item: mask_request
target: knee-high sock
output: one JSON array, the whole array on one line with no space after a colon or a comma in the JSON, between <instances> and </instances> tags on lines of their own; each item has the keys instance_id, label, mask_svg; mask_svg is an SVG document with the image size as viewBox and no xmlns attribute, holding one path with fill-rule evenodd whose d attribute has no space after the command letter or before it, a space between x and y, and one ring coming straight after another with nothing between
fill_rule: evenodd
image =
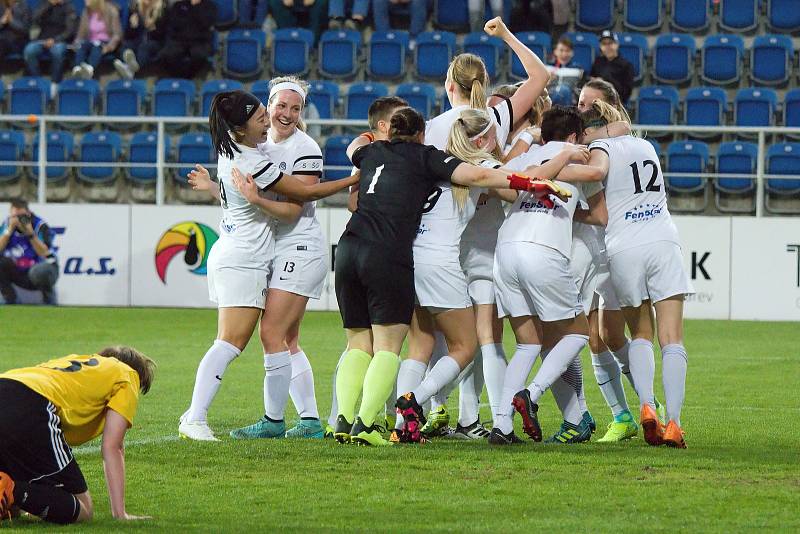
<instances>
[{"instance_id":1,"label":"knee-high sock","mask_svg":"<svg viewBox=\"0 0 800 534\"><path fill-rule=\"evenodd\" d=\"M459 414L458 423L465 427L479 420L479 404L484 382L483 377L483 370L482 357L480 351L476 350L475 360L462 371L463 378L459 382Z\"/></svg>"},{"instance_id":2,"label":"knee-high sock","mask_svg":"<svg viewBox=\"0 0 800 534\"><path fill-rule=\"evenodd\" d=\"M625 344L619 349L615 351L611 351L618 363L622 374L626 377L632 387L636 390L636 386L630 370L630 361L629 356L630 340L626 338Z\"/></svg>"},{"instance_id":3,"label":"knee-high sock","mask_svg":"<svg viewBox=\"0 0 800 534\"><path fill-rule=\"evenodd\" d=\"M429 361L426 374L430 372L442 357L448 355L449 350L447 346L446 340L442 332L438 330L434 332L434 345L430 361ZM428 407L423 406L426 411L435 411L441 406L447 404L447 400L452 389L448 389L444 389L435 393L427 403L422 403Z\"/></svg>"},{"instance_id":4,"label":"knee-high sock","mask_svg":"<svg viewBox=\"0 0 800 534\"><path fill-rule=\"evenodd\" d=\"M504 350L502 344L499 343L495 344L487 344L480 347L483 363L483 372L492 415L498 413L503 386L504 377L507 364Z\"/></svg>"},{"instance_id":5,"label":"knee-high sock","mask_svg":"<svg viewBox=\"0 0 800 534\"><path fill-rule=\"evenodd\" d=\"M217 339L211 346L199 364L190 407L186 417L186 421L206 421L208 410L221 384L222 378L228 366L241 352L237 347L225 341Z\"/></svg>"},{"instance_id":6,"label":"knee-high sock","mask_svg":"<svg viewBox=\"0 0 800 534\"><path fill-rule=\"evenodd\" d=\"M529 374L541 349L541 345L533 344L517 344L515 352L507 366L504 379L500 404L498 408L498 412L494 414L494 426L506 434L513 430L513 410L512 401L513 397L518 391L522 390Z\"/></svg>"},{"instance_id":7,"label":"knee-high sock","mask_svg":"<svg viewBox=\"0 0 800 534\"><path fill-rule=\"evenodd\" d=\"M307 418L319 419L318 409L315 395L315 391L313 371L310 362L303 350L291 356L292 375L289 390L291 399L300 418Z\"/></svg>"},{"instance_id":8,"label":"knee-high sock","mask_svg":"<svg viewBox=\"0 0 800 534\"><path fill-rule=\"evenodd\" d=\"M627 400L621 378L621 372L620 367L613 355L610 351L606 351L599 354L592 354L592 364L597 382L603 396L612 412L613 416L616 417L623 412L628 410Z\"/></svg>"},{"instance_id":9,"label":"knee-high sock","mask_svg":"<svg viewBox=\"0 0 800 534\"><path fill-rule=\"evenodd\" d=\"M401 362L396 383L396 388L399 396L411 391L421 383L424 377L427 366L424 362L411 359L406 359ZM403 417L398 413L395 425L396 430L402 428L403 421ZM396 398L391 400L396 402Z\"/></svg>"},{"instance_id":10,"label":"knee-high sock","mask_svg":"<svg viewBox=\"0 0 800 534\"><path fill-rule=\"evenodd\" d=\"M567 334L552 348L536 374L532 382L528 388L532 400L535 404L555 380L563 374L569 365L578 355L583 348L588 342L588 336L575 334Z\"/></svg>"},{"instance_id":11,"label":"knee-high sock","mask_svg":"<svg viewBox=\"0 0 800 534\"><path fill-rule=\"evenodd\" d=\"M337 374L337 384L336 382L338 415L343 415L348 422L354 422L356 404L361 393L366 373L371 361L371 356L364 351L357 349L349 349L341 361Z\"/></svg>"},{"instance_id":12,"label":"knee-high sock","mask_svg":"<svg viewBox=\"0 0 800 534\"><path fill-rule=\"evenodd\" d=\"M288 350L284 352L264 354L264 365L265 369L264 388L264 400L265 414L268 419L275 421L284 420L285 408L288 402L292 370L291 356Z\"/></svg>"},{"instance_id":13,"label":"knee-high sock","mask_svg":"<svg viewBox=\"0 0 800 534\"><path fill-rule=\"evenodd\" d=\"M629 356L631 375L641 406L647 403L655 409L654 392L655 361L652 341L644 339L633 339L629 345Z\"/></svg>"},{"instance_id":14,"label":"knee-high sock","mask_svg":"<svg viewBox=\"0 0 800 534\"><path fill-rule=\"evenodd\" d=\"M384 406L387 398L391 395L394 383L396 383L400 361L397 354L386 351L377 351L374 356L365 374L361 407L358 415L367 427L372 425L380 408Z\"/></svg>"},{"instance_id":15,"label":"knee-high sock","mask_svg":"<svg viewBox=\"0 0 800 534\"><path fill-rule=\"evenodd\" d=\"M44 484L33 484L20 480L15 481L14 496L15 503L19 508L48 522L60 524L69 524L77 521L81 508L80 503L74 495L63 489Z\"/></svg>"},{"instance_id":16,"label":"knee-high sock","mask_svg":"<svg viewBox=\"0 0 800 534\"><path fill-rule=\"evenodd\" d=\"M664 390L666 407L668 419L673 420L680 426L680 417L685 395L685 385L687 369L687 362L688 358L685 348L682 344L670 344L662 347L662 378Z\"/></svg>"},{"instance_id":17,"label":"knee-high sock","mask_svg":"<svg viewBox=\"0 0 800 534\"><path fill-rule=\"evenodd\" d=\"M577 425L582 421L583 410L581 409L575 387L571 384L562 376L551 384L550 389L561 412L564 420L572 424Z\"/></svg>"},{"instance_id":18,"label":"knee-high sock","mask_svg":"<svg viewBox=\"0 0 800 534\"><path fill-rule=\"evenodd\" d=\"M447 355L442 357L430 371L421 384L412 390L418 403L422 404L431 398L436 393L458 377L461 367L451 356Z\"/></svg>"},{"instance_id":19,"label":"knee-high sock","mask_svg":"<svg viewBox=\"0 0 800 534\"><path fill-rule=\"evenodd\" d=\"M328 424L332 427L335 425L338 412L337 391L336 387L338 371L343 360L349 349L345 349L340 356L333 374L332 383L332 398L331 407L328 419Z\"/></svg>"},{"instance_id":20,"label":"knee-high sock","mask_svg":"<svg viewBox=\"0 0 800 534\"><path fill-rule=\"evenodd\" d=\"M581 415L589 410L586 403L583 379L583 371L582 362L579 354L568 366L562 377L566 383L570 384L575 390Z\"/></svg>"}]
</instances>

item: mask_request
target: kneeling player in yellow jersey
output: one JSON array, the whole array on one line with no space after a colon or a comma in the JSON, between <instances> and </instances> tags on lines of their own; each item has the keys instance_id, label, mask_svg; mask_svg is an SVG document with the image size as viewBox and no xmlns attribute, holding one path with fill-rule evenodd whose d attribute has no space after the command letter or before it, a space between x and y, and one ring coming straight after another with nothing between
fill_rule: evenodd
<instances>
[{"instance_id":1,"label":"kneeling player in yellow jersey","mask_svg":"<svg viewBox=\"0 0 800 534\"><path fill-rule=\"evenodd\" d=\"M12 512L21 509L46 521L63 524L91 520L93 513L93 503L83 475L72 453L71 447L85 443L102 434L102 455L112 513L116 519L145 519L126 513L125 502L124 436L136 413L139 395L149 391L154 376L155 362L130 347L117 346L89 355L71 355L46 362L34 367L15 369L0 374L0 505L0 520L11 517Z\"/></svg>"}]
</instances>

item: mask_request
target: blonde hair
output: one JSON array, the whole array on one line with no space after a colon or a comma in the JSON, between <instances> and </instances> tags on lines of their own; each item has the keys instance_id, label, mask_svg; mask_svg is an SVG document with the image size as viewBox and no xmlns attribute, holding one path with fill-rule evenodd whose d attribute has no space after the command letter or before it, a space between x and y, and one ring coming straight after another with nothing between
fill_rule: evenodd
<instances>
[{"instance_id":1,"label":"blonde hair","mask_svg":"<svg viewBox=\"0 0 800 534\"><path fill-rule=\"evenodd\" d=\"M106 0L87 0L85 4L85 8L90 11L101 12L105 10L106 4Z\"/></svg>"},{"instance_id":2,"label":"blonde hair","mask_svg":"<svg viewBox=\"0 0 800 534\"><path fill-rule=\"evenodd\" d=\"M137 0L136 4L139 12L144 19L144 26L155 24L162 14L164 10L164 0L150 0L147 7L144 4L146 0Z\"/></svg>"},{"instance_id":3,"label":"blonde hair","mask_svg":"<svg viewBox=\"0 0 800 534\"><path fill-rule=\"evenodd\" d=\"M485 160L497 162L500 158L498 145L491 152L475 146L472 139L488 128L487 134L491 132L491 126L493 122L488 112L481 109L466 109L461 111L458 118L453 124L450 131L445 149L449 153L464 161L474 165L478 165ZM469 195L469 187L456 184L452 184L453 197L459 210L463 211L467 199Z\"/></svg>"},{"instance_id":4,"label":"blonde hair","mask_svg":"<svg viewBox=\"0 0 800 534\"><path fill-rule=\"evenodd\" d=\"M300 87L307 95L310 87L309 83L294 76L280 76L282 77L277 77L270 80L269 85L270 89L276 85L281 83L288 82L294 83L300 86ZM301 115L298 119L297 124L297 128L303 132L307 132L307 126L302 117L302 113L305 109L305 101L301 98ZM271 105L272 101L277 95L277 93L267 102L267 106Z\"/></svg>"},{"instance_id":5,"label":"blonde hair","mask_svg":"<svg viewBox=\"0 0 800 534\"><path fill-rule=\"evenodd\" d=\"M456 86L456 91L464 98L469 100L471 108L478 109L487 109L486 87L488 87L490 82L484 62L479 56L468 53L464 53L455 57L448 67L447 76L447 80L452 81Z\"/></svg>"},{"instance_id":6,"label":"blonde hair","mask_svg":"<svg viewBox=\"0 0 800 534\"><path fill-rule=\"evenodd\" d=\"M544 113L552 107L552 102L550 98L548 90L544 88L541 94L537 98L530 109L521 117L527 120L531 126L541 127L542 118ZM505 84L500 86L495 89L494 94L506 98L510 98L520 89L518 85ZM519 119L516 123L519 124Z\"/></svg>"},{"instance_id":7,"label":"blonde hair","mask_svg":"<svg viewBox=\"0 0 800 534\"><path fill-rule=\"evenodd\" d=\"M602 94L602 101L610 105L616 109L620 117L618 120L627 122L629 125L633 125L628 112L622 104L618 93L613 85L608 81L598 78L593 78L583 86L600 91Z\"/></svg>"}]
</instances>

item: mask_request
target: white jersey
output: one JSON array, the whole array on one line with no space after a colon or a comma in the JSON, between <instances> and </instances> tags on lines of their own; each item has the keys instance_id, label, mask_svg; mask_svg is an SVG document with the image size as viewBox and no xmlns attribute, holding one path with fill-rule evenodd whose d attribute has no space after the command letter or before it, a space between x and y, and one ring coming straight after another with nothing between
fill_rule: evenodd
<instances>
[{"instance_id":1,"label":"white jersey","mask_svg":"<svg viewBox=\"0 0 800 534\"><path fill-rule=\"evenodd\" d=\"M652 145L646 140L627 135L614 138L598 140L589 145L589 150L603 150L608 154L610 162L609 170L605 183L605 193L608 212L608 222L605 239L607 252L609 256L621 251L642 245L660 241L668 241L680 245L679 236L668 210L663 176L657 155Z\"/></svg>"},{"instance_id":2,"label":"white jersey","mask_svg":"<svg viewBox=\"0 0 800 534\"><path fill-rule=\"evenodd\" d=\"M461 105L453 108L427 121L425 135L425 144L431 145L441 150L445 149L452 125L458 119L460 112L467 109L471 109L469 105ZM503 147L505 146L514 121L513 108L510 100L505 100L488 109L495 122L496 128L496 134L498 146Z\"/></svg>"},{"instance_id":3,"label":"white jersey","mask_svg":"<svg viewBox=\"0 0 800 534\"><path fill-rule=\"evenodd\" d=\"M223 211L223 215L220 225L220 238L215 247L221 246L225 253L221 257L226 265L229 259L231 266L261 268L270 261L274 239L273 228L273 219L267 215L259 208L250 203L241 194L232 180L231 171L234 166L245 175L250 174L259 188L265 190L275 184L283 175L279 168L257 149L237 144L239 152L235 152L233 160L221 154L218 157L217 175L220 189L220 201Z\"/></svg>"},{"instance_id":4,"label":"white jersey","mask_svg":"<svg viewBox=\"0 0 800 534\"><path fill-rule=\"evenodd\" d=\"M513 204L498 234L498 245L510 242L530 242L553 248L569 259L572 242L572 219L578 200L579 190L571 183L556 181L561 187L569 190L572 195L566 203L557 203L553 209L548 209L529 192L521 192ZM540 165L558 154L566 144L562 142L549 142L536 150L522 155L503 166L512 170L522 170L533 165Z\"/></svg>"},{"instance_id":5,"label":"white jersey","mask_svg":"<svg viewBox=\"0 0 800 534\"><path fill-rule=\"evenodd\" d=\"M461 235L462 247L479 248L493 252L497 241L497 234L505 216L501 200L496 197L491 197L485 193L480 195L476 203L474 216L470 219ZM484 159L480 165L484 167L497 169L502 166L498 163Z\"/></svg>"},{"instance_id":6,"label":"white jersey","mask_svg":"<svg viewBox=\"0 0 800 534\"><path fill-rule=\"evenodd\" d=\"M591 253L593 258L596 258L598 262L605 262L603 257L605 252L604 235L602 227L578 222L573 222L573 241L581 240ZM587 199L599 193L603 188L602 182L585 182L578 185L578 206L584 209L588 209L588 203Z\"/></svg>"},{"instance_id":7,"label":"white jersey","mask_svg":"<svg viewBox=\"0 0 800 534\"><path fill-rule=\"evenodd\" d=\"M258 147L262 154L266 155L280 170L288 174L301 175L321 175L323 163L321 150L315 141L304 132L296 129L294 134L280 142L273 141L271 137ZM325 239L320 225L315 216L315 202L306 202L298 220L292 223L285 223L277 221L275 227L275 256L299 250L312 251L324 251ZM286 201L286 197L275 195L275 200Z\"/></svg>"}]
</instances>

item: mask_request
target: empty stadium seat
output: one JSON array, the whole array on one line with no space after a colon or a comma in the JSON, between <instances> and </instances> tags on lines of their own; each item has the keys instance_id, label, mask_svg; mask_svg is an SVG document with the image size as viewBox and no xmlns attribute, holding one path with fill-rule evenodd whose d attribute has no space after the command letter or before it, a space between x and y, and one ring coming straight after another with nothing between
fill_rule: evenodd
<instances>
[{"instance_id":1,"label":"empty stadium seat","mask_svg":"<svg viewBox=\"0 0 800 534\"><path fill-rule=\"evenodd\" d=\"M213 0L214 4L216 4L216 22L215 24L217 28L224 29L235 25L238 21L238 17L237 2L232 0Z\"/></svg>"},{"instance_id":2,"label":"empty stadium seat","mask_svg":"<svg viewBox=\"0 0 800 534\"><path fill-rule=\"evenodd\" d=\"M708 83L725 85L739 81L741 77L742 65L744 54L744 42L741 37L731 34L716 34L706 37L700 52L701 62L701 78Z\"/></svg>"},{"instance_id":3,"label":"empty stadium seat","mask_svg":"<svg viewBox=\"0 0 800 534\"><path fill-rule=\"evenodd\" d=\"M751 63L750 76L753 81L760 84L777 85L785 83L789 78L794 57L794 52L791 38L784 35L760 35L755 38L751 50Z\"/></svg>"},{"instance_id":4,"label":"empty stadium seat","mask_svg":"<svg viewBox=\"0 0 800 534\"><path fill-rule=\"evenodd\" d=\"M346 154L346 149L352 141L352 136L331 136L326 141L324 148L324 159L325 165L324 176L324 180L335 180L350 176L350 172L352 168L352 164ZM331 166L345 167L337 170L327 168Z\"/></svg>"},{"instance_id":5,"label":"empty stadium seat","mask_svg":"<svg viewBox=\"0 0 800 534\"><path fill-rule=\"evenodd\" d=\"M736 94L734 102L734 117L736 126L770 126L774 125L775 112L777 105L777 94L772 89L764 88L745 88L739 90Z\"/></svg>"},{"instance_id":6,"label":"empty stadium seat","mask_svg":"<svg viewBox=\"0 0 800 534\"><path fill-rule=\"evenodd\" d=\"M623 22L626 28L634 31L649 32L657 29L662 26L664 6L664 0L624 0L623 13Z\"/></svg>"},{"instance_id":7,"label":"empty stadium seat","mask_svg":"<svg viewBox=\"0 0 800 534\"><path fill-rule=\"evenodd\" d=\"M767 24L770 30L780 32L795 32L800 31L800 12L796 0L767 0Z\"/></svg>"},{"instance_id":8,"label":"empty stadium seat","mask_svg":"<svg viewBox=\"0 0 800 534\"><path fill-rule=\"evenodd\" d=\"M47 79L40 77L22 77L12 81L10 89L10 104L9 109L11 114L19 115L30 114L45 114L50 98L50 83Z\"/></svg>"},{"instance_id":9,"label":"empty stadium seat","mask_svg":"<svg viewBox=\"0 0 800 534\"><path fill-rule=\"evenodd\" d=\"M783 125L789 127L800 128L800 89L794 89L787 92L784 97L783 112ZM787 137L799 138L800 134L787 134Z\"/></svg>"},{"instance_id":10,"label":"empty stadium seat","mask_svg":"<svg viewBox=\"0 0 800 534\"><path fill-rule=\"evenodd\" d=\"M433 10L433 22L435 27L448 31L455 31L462 32L469 29L469 17L468 8L466 0L435 0Z\"/></svg>"},{"instance_id":11,"label":"empty stadium seat","mask_svg":"<svg viewBox=\"0 0 800 534\"><path fill-rule=\"evenodd\" d=\"M720 175L727 174L739 174L743 177L719 177L714 181L716 206L720 211L746 213L752 212L755 207L752 193L755 187L754 176L756 172L758 149L757 144L742 142L720 143L716 156L717 166L717 171ZM738 206L729 201L729 196L750 196L749 202Z\"/></svg>"},{"instance_id":12,"label":"empty stadium seat","mask_svg":"<svg viewBox=\"0 0 800 534\"><path fill-rule=\"evenodd\" d=\"M576 26L587 31L599 31L611 28L614 23L614 18L616 10L616 0L576 0L576 15L575 22Z\"/></svg>"},{"instance_id":13,"label":"empty stadium seat","mask_svg":"<svg viewBox=\"0 0 800 534\"><path fill-rule=\"evenodd\" d=\"M428 79L442 80L445 76L451 60L455 53L456 45L456 37L454 33L439 31L441 32L423 32L417 36L417 43L414 57L417 76Z\"/></svg>"},{"instance_id":14,"label":"empty stadium seat","mask_svg":"<svg viewBox=\"0 0 800 534\"><path fill-rule=\"evenodd\" d=\"M368 76L376 78L398 78L404 76L406 72L405 66L409 40L409 34L405 31L393 31L384 32L373 32L369 44L366 68Z\"/></svg>"},{"instance_id":15,"label":"empty stadium seat","mask_svg":"<svg viewBox=\"0 0 800 534\"><path fill-rule=\"evenodd\" d=\"M200 96L200 114L206 117L209 113L214 96L221 92L244 89L242 83L234 80L229 80L223 79L221 80L210 80L202 84Z\"/></svg>"},{"instance_id":16,"label":"empty stadium seat","mask_svg":"<svg viewBox=\"0 0 800 534\"><path fill-rule=\"evenodd\" d=\"M310 52L314 44L314 34L309 30L301 28L285 28L274 31L271 58L271 66L275 75L302 75L309 71L310 65Z\"/></svg>"},{"instance_id":17,"label":"empty stadium seat","mask_svg":"<svg viewBox=\"0 0 800 534\"><path fill-rule=\"evenodd\" d=\"M16 130L5 130L0 132L0 161L23 161L25 158L25 138L23 132ZM22 176L25 168L15 165L0 165L0 183L15 181Z\"/></svg>"},{"instance_id":18,"label":"empty stadium seat","mask_svg":"<svg viewBox=\"0 0 800 534\"><path fill-rule=\"evenodd\" d=\"M45 156L48 162L66 162L71 161L74 147L74 139L71 133L64 131L48 130L47 135ZM45 169L45 174L48 182L61 182L67 179L69 175L69 168L64 166L48 166ZM34 161L37 161L39 156L39 141L38 136L34 136L32 157ZM34 177L38 178L39 174L38 166L33 166L33 173Z\"/></svg>"},{"instance_id":19,"label":"empty stadium seat","mask_svg":"<svg viewBox=\"0 0 800 534\"><path fill-rule=\"evenodd\" d=\"M574 54L573 61L576 64L586 72L589 72L596 56L599 50L599 38L594 34L590 33L568 32L566 35L573 43Z\"/></svg>"},{"instance_id":20,"label":"empty stadium seat","mask_svg":"<svg viewBox=\"0 0 800 534\"><path fill-rule=\"evenodd\" d=\"M516 37L537 55L543 62L547 63L549 57L552 52L552 40L550 35L546 33L533 31L534 32L525 32L515 33ZM511 72L510 76L515 79L522 79L527 77L523 66L516 54L511 53Z\"/></svg>"},{"instance_id":21,"label":"empty stadium seat","mask_svg":"<svg viewBox=\"0 0 800 534\"><path fill-rule=\"evenodd\" d=\"M653 77L661 83L683 83L691 80L695 51L695 43L692 35L680 34L667 34L657 37L653 55Z\"/></svg>"},{"instance_id":22,"label":"empty stadium seat","mask_svg":"<svg viewBox=\"0 0 800 534\"><path fill-rule=\"evenodd\" d=\"M795 179L780 179L772 178L766 180L766 200L765 205L768 211L775 213L800 213L800 203L796 202L794 206L788 207L776 205L774 197L781 197L796 201L800 199L800 143L781 143L768 147L766 160L767 174L776 175L790 175L799 177Z\"/></svg>"},{"instance_id":23,"label":"empty stadium seat","mask_svg":"<svg viewBox=\"0 0 800 534\"><path fill-rule=\"evenodd\" d=\"M176 155L176 162L189 165L186 167L179 167L173 177L178 184L189 187L186 177L193 168L195 164L201 164L205 166L209 164L216 164L217 159L212 144L210 134L204 133L188 133L180 136L177 144Z\"/></svg>"},{"instance_id":24,"label":"empty stadium seat","mask_svg":"<svg viewBox=\"0 0 800 534\"><path fill-rule=\"evenodd\" d=\"M268 0L238 0L238 27L261 28L268 14L269 6Z\"/></svg>"},{"instance_id":25,"label":"empty stadium seat","mask_svg":"<svg viewBox=\"0 0 800 534\"><path fill-rule=\"evenodd\" d=\"M409 103L409 105L419 111L427 119L432 117L432 109L436 100L436 93L435 89L431 84L425 83L407 83L401 84L397 87L396 96L403 98Z\"/></svg>"},{"instance_id":26,"label":"empty stadium seat","mask_svg":"<svg viewBox=\"0 0 800 534\"><path fill-rule=\"evenodd\" d=\"M263 69L262 57L266 44L266 34L260 29L234 29L228 33L225 43L224 59L222 63L222 70L226 75L237 78L250 78L258 75Z\"/></svg>"},{"instance_id":27,"label":"empty stadium seat","mask_svg":"<svg viewBox=\"0 0 800 534\"><path fill-rule=\"evenodd\" d=\"M643 87L639 90L637 102L637 123L645 125L671 125L677 123L677 111L679 100L679 93L674 87L668 86L651 86L649 87Z\"/></svg>"},{"instance_id":28,"label":"empty stadium seat","mask_svg":"<svg viewBox=\"0 0 800 534\"><path fill-rule=\"evenodd\" d=\"M91 79L87 80L81 79L66 79L58 84L58 92L56 100L56 113L60 115L77 116L93 115L94 114L99 92L99 83L95 80Z\"/></svg>"},{"instance_id":29,"label":"empty stadium seat","mask_svg":"<svg viewBox=\"0 0 800 534\"><path fill-rule=\"evenodd\" d=\"M756 28L758 24L758 14L759 0L719 0L719 25L722 30L734 32L736 31L743 32L752 30Z\"/></svg>"},{"instance_id":30,"label":"empty stadium seat","mask_svg":"<svg viewBox=\"0 0 800 534\"><path fill-rule=\"evenodd\" d=\"M684 32L697 32L705 30L709 26L710 22L711 0L672 0L671 11L670 25L673 29Z\"/></svg>"},{"instance_id":31,"label":"empty stadium seat","mask_svg":"<svg viewBox=\"0 0 800 534\"><path fill-rule=\"evenodd\" d=\"M109 116L138 116L144 114L144 105L147 93L145 80L123 80L119 79L108 82L105 87L105 104L104 113Z\"/></svg>"},{"instance_id":32,"label":"empty stadium seat","mask_svg":"<svg viewBox=\"0 0 800 534\"><path fill-rule=\"evenodd\" d=\"M313 103L316 108L320 118L325 119L334 118L336 107L339 97L339 86L333 82L327 81L312 81L309 86L308 99L309 103Z\"/></svg>"},{"instance_id":33,"label":"empty stadium seat","mask_svg":"<svg viewBox=\"0 0 800 534\"><path fill-rule=\"evenodd\" d=\"M365 83L358 83L352 84L348 90L347 97L347 114L346 118L352 120L366 120L368 117L368 108L375 99L388 95L388 89L384 84L367 82Z\"/></svg>"},{"instance_id":34,"label":"empty stadium seat","mask_svg":"<svg viewBox=\"0 0 800 534\"><path fill-rule=\"evenodd\" d=\"M154 100L153 109L154 115L159 116L188 116L192 114L195 94L195 86L193 81L185 79L161 79L156 82L153 95Z\"/></svg>"},{"instance_id":35,"label":"empty stadium seat","mask_svg":"<svg viewBox=\"0 0 800 534\"><path fill-rule=\"evenodd\" d=\"M352 76L356 74L359 64L359 52L362 46L361 32L353 30L328 30L322 34L318 47L319 51L319 71L324 76L334 78Z\"/></svg>"},{"instance_id":36,"label":"empty stadium seat","mask_svg":"<svg viewBox=\"0 0 800 534\"><path fill-rule=\"evenodd\" d=\"M707 204L707 196L706 179L698 176L671 176L670 173L706 173L709 157L709 149L706 143L698 141L676 141L668 145L667 152L667 175L665 176L667 187L670 193L685 194L685 195L702 192L702 202L696 203L693 207L685 206L684 211L703 211Z\"/></svg>"},{"instance_id":37,"label":"empty stadium seat","mask_svg":"<svg viewBox=\"0 0 800 534\"><path fill-rule=\"evenodd\" d=\"M154 132L141 132L133 135L128 146L129 163L148 163L155 164L157 161L157 134ZM154 185L157 177L157 169L154 167L131 167L127 169L127 175L130 180L141 185ZM166 156L169 152L169 136L165 136L164 140L165 162Z\"/></svg>"},{"instance_id":38,"label":"empty stadium seat","mask_svg":"<svg viewBox=\"0 0 800 534\"><path fill-rule=\"evenodd\" d=\"M553 105L573 106L575 103L575 95L572 89L568 85L560 84L552 88L549 93Z\"/></svg>"},{"instance_id":39,"label":"empty stadium seat","mask_svg":"<svg viewBox=\"0 0 800 534\"><path fill-rule=\"evenodd\" d=\"M115 162L119 159L121 151L121 139L118 133L107 131L91 132L84 135L79 144L79 161L85 163ZM77 172L78 179L87 182L98 184L113 181L116 176L116 167L78 167Z\"/></svg>"},{"instance_id":40,"label":"empty stadium seat","mask_svg":"<svg viewBox=\"0 0 800 534\"><path fill-rule=\"evenodd\" d=\"M498 38L489 36L483 32L474 32L465 36L463 43L463 51L466 53L472 53L482 58L486 67L487 72L491 80L496 80L498 75L501 61L505 54L506 47L503 41Z\"/></svg>"},{"instance_id":41,"label":"empty stadium seat","mask_svg":"<svg viewBox=\"0 0 800 534\"><path fill-rule=\"evenodd\" d=\"M634 80L638 82L643 79L646 59L649 54L649 48L647 39L644 35L632 33L622 33L618 34L619 40L619 55L626 59L633 65L634 71Z\"/></svg>"},{"instance_id":42,"label":"empty stadium seat","mask_svg":"<svg viewBox=\"0 0 800 534\"><path fill-rule=\"evenodd\" d=\"M724 119L727 108L727 98L724 90L717 87L697 87L688 90L684 100L685 110L685 124L689 126L718 126L724 124ZM717 134L707 134L690 132L693 137L715 137Z\"/></svg>"}]
</instances>

